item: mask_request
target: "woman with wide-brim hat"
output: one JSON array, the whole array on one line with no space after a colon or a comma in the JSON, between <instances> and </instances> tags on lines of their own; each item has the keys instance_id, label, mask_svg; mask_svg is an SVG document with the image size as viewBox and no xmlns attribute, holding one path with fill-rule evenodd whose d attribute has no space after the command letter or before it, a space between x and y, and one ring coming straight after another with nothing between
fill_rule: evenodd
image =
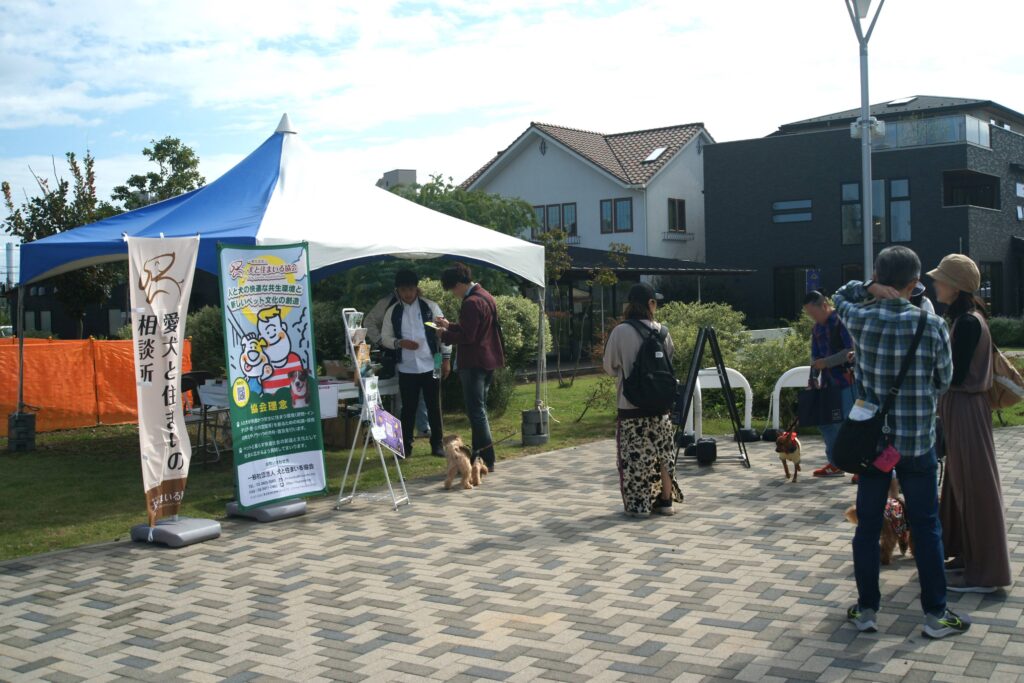
<instances>
[{"instance_id":1,"label":"woman with wide-brim hat","mask_svg":"<svg viewBox=\"0 0 1024 683\"><path fill-rule=\"evenodd\" d=\"M952 559L946 564L950 575L948 589L955 592L989 593L1012 583L1000 480L995 454L990 408L987 393L993 382L993 345L987 322L985 304L974 294L980 289L980 271L972 259L960 254L952 254L942 259L938 267L927 274L933 279L938 301L947 306L946 317L949 321L953 360L953 377L950 389L939 399L938 412L943 424L946 447L946 465L941 494L940 511L946 556Z\"/></svg>"}]
</instances>

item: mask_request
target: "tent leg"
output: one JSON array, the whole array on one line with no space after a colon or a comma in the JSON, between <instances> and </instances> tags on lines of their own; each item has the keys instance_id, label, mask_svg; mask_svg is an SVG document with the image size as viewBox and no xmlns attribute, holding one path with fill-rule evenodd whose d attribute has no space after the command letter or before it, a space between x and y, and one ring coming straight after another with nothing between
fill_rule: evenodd
<instances>
[{"instance_id":1,"label":"tent leg","mask_svg":"<svg viewBox=\"0 0 1024 683\"><path fill-rule=\"evenodd\" d=\"M19 339L19 363L18 390L17 413L23 413L25 408L24 399L24 285L19 285L18 290L17 313L17 327Z\"/></svg>"},{"instance_id":2,"label":"tent leg","mask_svg":"<svg viewBox=\"0 0 1024 683\"><path fill-rule=\"evenodd\" d=\"M522 411L522 442L524 446L541 445L549 442L549 408L544 404L542 392L542 384L546 379L546 364L544 334L545 310L545 292L544 288L539 288L538 300L539 308L538 346L536 380L535 409Z\"/></svg>"}]
</instances>

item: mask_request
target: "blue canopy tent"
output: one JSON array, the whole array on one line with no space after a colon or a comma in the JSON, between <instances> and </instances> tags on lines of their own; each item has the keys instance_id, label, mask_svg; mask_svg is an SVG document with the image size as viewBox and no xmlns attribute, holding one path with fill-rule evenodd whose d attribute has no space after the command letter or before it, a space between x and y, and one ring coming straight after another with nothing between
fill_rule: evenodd
<instances>
[{"instance_id":1,"label":"blue canopy tent","mask_svg":"<svg viewBox=\"0 0 1024 683\"><path fill-rule=\"evenodd\" d=\"M495 267L544 288L544 247L437 212L375 187L352 187L344 185L333 166L310 150L294 131L286 113L274 133L255 150L218 179L199 189L143 208L22 245L19 290L19 331L22 327L22 293L24 285L79 268L127 259L125 236L148 237L201 236L197 268L217 274L217 243L269 245L308 241L311 270L315 279L363 263L390 258L421 259L442 257ZM544 359L542 338L538 361L538 403ZM18 412L24 411L20 376Z\"/></svg>"}]
</instances>

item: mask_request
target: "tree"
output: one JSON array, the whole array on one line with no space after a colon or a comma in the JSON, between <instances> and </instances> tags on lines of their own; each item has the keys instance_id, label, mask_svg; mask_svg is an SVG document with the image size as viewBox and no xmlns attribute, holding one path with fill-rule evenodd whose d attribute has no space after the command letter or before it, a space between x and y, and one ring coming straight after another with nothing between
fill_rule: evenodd
<instances>
[{"instance_id":1,"label":"tree","mask_svg":"<svg viewBox=\"0 0 1024 683\"><path fill-rule=\"evenodd\" d=\"M121 202L125 210L132 210L200 188L205 184L205 179L199 172L199 157L192 148L184 144L176 137L167 136L158 141L151 139L151 146L143 149L143 155L158 165L159 171L132 175L124 185L115 186L111 198L116 202Z\"/></svg>"},{"instance_id":2,"label":"tree","mask_svg":"<svg viewBox=\"0 0 1024 683\"><path fill-rule=\"evenodd\" d=\"M66 157L73 183L59 177L54 164L55 186L51 188L50 181L32 172L40 192L38 196L28 197L20 207L15 206L10 183L2 182L2 193L8 213L2 224L3 230L27 243L115 215L121 211L109 203L97 200L95 186L94 157L87 151L80 164L74 153L67 153ZM82 336L84 314L87 306L104 302L109 298L112 288L124 279L124 267L117 265L91 266L56 276L52 281L56 287L56 294L68 315L77 320L78 336Z\"/></svg>"},{"instance_id":3,"label":"tree","mask_svg":"<svg viewBox=\"0 0 1024 683\"><path fill-rule=\"evenodd\" d=\"M392 189L394 193L416 203L469 222L489 228L508 235L519 236L522 231L535 223L536 218L531 205L520 199L511 199L477 190L466 190L451 183L451 178L445 179L440 174L432 176L428 184L408 186L399 185Z\"/></svg>"}]
</instances>

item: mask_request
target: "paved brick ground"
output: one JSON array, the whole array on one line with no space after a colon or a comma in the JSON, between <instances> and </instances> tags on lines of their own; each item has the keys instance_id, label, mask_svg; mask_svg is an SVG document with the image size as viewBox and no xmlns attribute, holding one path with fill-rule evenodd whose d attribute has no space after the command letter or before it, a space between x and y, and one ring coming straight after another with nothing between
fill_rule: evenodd
<instances>
[{"instance_id":1,"label":"paved brick ground","mask_svg":"<svg viewBox=\"0 0 1024 683\"><path fill-rule=\"evenodd\" d=\"M1024 681L1024 593L953 597L951 603L972 613L976 624L968 635L933 643L921 638L915 568L908 557L883 570L884 605L878 635L858 635L842 618L854 596L849 544L853 529L840 517L854 490L844 480L812 480L808 471L823 458L814 444L805 460L806 478L796 485L784 483L779 463L763 444L752 449L753 470L722 462L712 469L685 468L681 474L687 501L675 517L632 521L621 516L610 442L507 462L480 490L444 492L436 479L412 485L413 505L394 513L383 503L364 500L336 513L327 500L314 502L307 517L269 525L229 520L219 540L176 551L129 543L113 543L0 564L0 680L414 680L741 680ZM1024 559L1024 429L997 431L1015 572L1019 580Z\"/></svg>"}]
</instances>

